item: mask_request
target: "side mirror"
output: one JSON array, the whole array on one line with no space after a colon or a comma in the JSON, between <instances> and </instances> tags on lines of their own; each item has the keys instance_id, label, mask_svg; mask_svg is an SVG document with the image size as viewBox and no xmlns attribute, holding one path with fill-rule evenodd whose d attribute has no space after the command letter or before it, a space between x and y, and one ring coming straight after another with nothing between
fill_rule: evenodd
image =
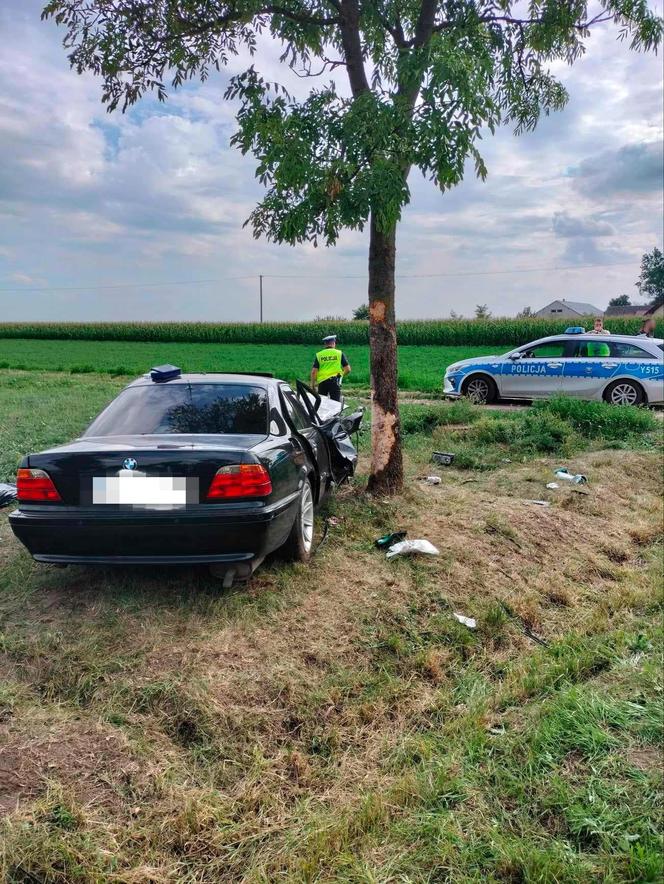
<instances>
[{"instance_id":1,"label":"side mirror","mask_svg":"<svg viewBox=\"0 0 664 884\"><path fill-rule=\"evenodd\" d=\"M508 358L512 361L516 361L521 359L522 357L522 353L520 352L514 352L516 353L511 353Z\"/></svg>"}]
</instances>

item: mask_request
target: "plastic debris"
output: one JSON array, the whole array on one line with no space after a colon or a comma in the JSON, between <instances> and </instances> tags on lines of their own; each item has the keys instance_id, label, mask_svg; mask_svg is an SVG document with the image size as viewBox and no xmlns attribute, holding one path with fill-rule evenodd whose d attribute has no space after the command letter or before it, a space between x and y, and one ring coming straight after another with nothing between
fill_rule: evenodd
<instances>
[{"instance_id":1,"label":"plastic debris","mask_svg":"<svg viewBox=\"0 0 664 884\"><path fill-rule=\"evenodd\" d=\"M450 465L453 461L455 456L453 453L439 452L435 451L432 453L431 460L432 462L443 465Z\"/></svg>"},{"instance_id":2,"label":"plastic debris","mask_svg":"<svg viewBox=\"0 0 664 884\"><path fill-rule=\"evenodd\" d=\"M390 559L396 556L403 555L411 555L420 553L430 555L439 555L439 550L427 540L423 539L405 540L390 546L386 557Z\"/></svg>"},{"instance_id":3,"label":"plastic debris","mask_svg":"<svg viewBox=\"0 0 664 884\"><path fill-rule=\"evenodd\" d=\"M546 484L546 488L552 490L558 489L560 487L558 483L554 482L550 482Z\"/></svg>"},{"instance_id":4,"label":"plastic debris","mask_svg":"<svg viewBox=\"0 0 664 884\"><path fill-rule=\"evenodd\" d=\"M0 507L6 506L16 500L17 494L17 490L16 486L12 484L0 483Z\"/></svg>"},{"instance_id":5,"label":"plastic debris","mask_svg":"<svg viewBox=\"0 0 664 884\"><path fill-rule=\"evenodd\" d=\"M532 500L527 500L526 502L544 507L548 507L551 505L549 501L536 499L530 499Z\"/></svg>"},{"instance_id":6,"label":"plastic debris","mask_svg":"<svg viewBox=\"0 0 664 884\"><path fill-rule=\"evenodd\" d=\"M441 478L438 476L427 476L425 479L426 484L431 485L437 485L441 484Z\"/></svg>"},{"instance_id":7,"label":"plastic debris","mask_svg":"<svg viewBox=\"0 0 664 884\"><path fill-rule=\"evenodd\" d=\"M407 535L407 531L403 530L400 531L392 532L377 539L374 543L375 546L379 548L388 548L404 540Z\"/></svg>"},{"instance_id":8,"label":"plastic debris","mask_svg":"<svg viewBox=\"0 0 664 884\"><path fill-rule=\"evenodd\" d=\"M453 617L461 624L466 626L471 629L475 629L477 624L475 618L470 618L458 613L454 612Z\"/></svg>"},{"instance_id":9,"label":"plastic debris","mask_svg":"<svg viewBox=\"0 0 664 884\"><path fill-rule=\"evenodd\" d=\"M571 482L575 484L587 484L587 476L580 474L571 474L566 467L562 467L553 471L556 477L562 480Z\"/></svg>"}]
</instances>

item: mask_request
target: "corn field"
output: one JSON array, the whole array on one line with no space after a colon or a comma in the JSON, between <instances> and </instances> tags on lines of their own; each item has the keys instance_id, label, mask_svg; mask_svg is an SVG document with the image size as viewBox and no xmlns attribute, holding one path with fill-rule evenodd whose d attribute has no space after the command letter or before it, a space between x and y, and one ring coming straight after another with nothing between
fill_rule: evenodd
<instances>
[{"instance_id":1,"label":"corn field","mask_svg":"<svg viewBox=\"0 0 664 884\"><path fill-rule=\"evenodd\" d=\"M364 321L339 321L331 323L317 322L252 324L248 323L21 323L0 323L0 338L114 341L258 344L319 344L323 335L333 331L338 333L340 342L345 345L368 343L368 323ZM582 319L555 319L429 320L402 321L398 323L398 340L401 345L498 345L507 347L550 335L562 333L570 325L583 325L587 330L592 327L593 317ZM606 322L612 333L637 334L641 323L640 318L616 318ZM657 327L657 336L663 336L664 324L661 320Z\"/></svg>"}]
</instances>

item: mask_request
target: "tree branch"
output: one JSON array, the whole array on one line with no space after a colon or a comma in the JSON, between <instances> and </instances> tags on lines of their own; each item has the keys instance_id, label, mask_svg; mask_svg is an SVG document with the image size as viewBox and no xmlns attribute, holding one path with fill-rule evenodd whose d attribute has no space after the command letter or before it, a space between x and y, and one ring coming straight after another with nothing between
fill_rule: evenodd
<instances>
[{"instance_id":1,"label":"tree branch","mask_svg":"<svg viewBox=\"0 0 664 884\"><path fill-rule=\"evenodd\" d=\"M177 23L183 28L173 35L160 42L169 42L175 39L198 36L233 23L246 19L246 11L231 10L226 14L202 23L193 24L185 19L179 18ZM340 17L336 16L330 17L320 17L312 15L275 4L266 4L253 14L257 16L273 14L281 16L299 24L324 27L340 24ZM334 6L338 7L338 0L329 0Z\"/></svg>"},{"instance_id":2,"label":"tree branch","mask_svg":"<svg viewBox=\"0 0 664 884\"><path fill-rule=\"evenodd\" d=\"M352 93L355 98L371 90L369 86L364 65L364 59L360 35L358 0L341 0L341 16L340 23L341 39Z\"/></svg>"},{"instance_id":3,"label":"tree branch","mask_svg":"<svg viewBox=\"0 0 664 884\"><path fill-rule=\"evenodd\" d=\"M514 25L520 27L531 25L540 25L549 23L542 17L536 18L522 19L506 16L487 15L479 17L479 22L484 23L494 23L501 22ZM594 25L613 20L615 16L612 14L607 15L600 13L588 21L575 24L572 26L574 29L584 31ZM443 31L458 27L459 22L445 21L434 25L433 29L433 33L439 33ZM411 46L415 45L414 39L407 41L407 45Z\"/></svg>"},{"instance_id":4,"label":"tree branch","mask_svg":"<svg viewBox=\"0 0 664 884\"><path fill-rule=\"evenodd\" d=\"M422 0L414 37L412 43L413 47L418 48L426 44L433 33L435 17L438 5L438 0Z\"/></svg>"}]
</instances>

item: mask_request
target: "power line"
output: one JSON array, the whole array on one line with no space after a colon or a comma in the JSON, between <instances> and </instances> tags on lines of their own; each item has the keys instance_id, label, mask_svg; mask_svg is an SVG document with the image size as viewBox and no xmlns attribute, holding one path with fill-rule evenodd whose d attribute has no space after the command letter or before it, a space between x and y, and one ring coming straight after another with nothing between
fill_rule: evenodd
<instances>
[{"instance_id":1,"label":"power line","mask_svg":"<svg viewBox=\"0 0 664 884\"><path fill-rule=\"evenodd\" d=\"M116 290L119 289L193 286L215 284L232 281L258 279L258 274L241 276L233 276L210 279L166 282L109 284L80 286L32 287L0 288L0 293ZM424 279L508 275L526 273L549 273L569 270L573 271L634 265L634 261L626 261L607 264L563 265L548 267L517 268L505 270L420 274L396 274L396 279ZM339 274L327 273L314 275L262 274L262 279L312 279L316 280L335 279L367 279L367 274Z\"/></svg>"},{"instance_id":2,"label":"power line","mask_svg":"<svg viewBox=\"0 0 664 884\"><path fill-rule=\"evenodd\" d=\"M151 283L129 283L101 285L73 286L4 288L0 289L0 292L31 292L76 291L109 290L132 288L164 287L173 286L183 286L211 284L226 281L256 279L254 274L249 276L235 276L218 279L198 280Z\"/></svg>"}]
</instances>

